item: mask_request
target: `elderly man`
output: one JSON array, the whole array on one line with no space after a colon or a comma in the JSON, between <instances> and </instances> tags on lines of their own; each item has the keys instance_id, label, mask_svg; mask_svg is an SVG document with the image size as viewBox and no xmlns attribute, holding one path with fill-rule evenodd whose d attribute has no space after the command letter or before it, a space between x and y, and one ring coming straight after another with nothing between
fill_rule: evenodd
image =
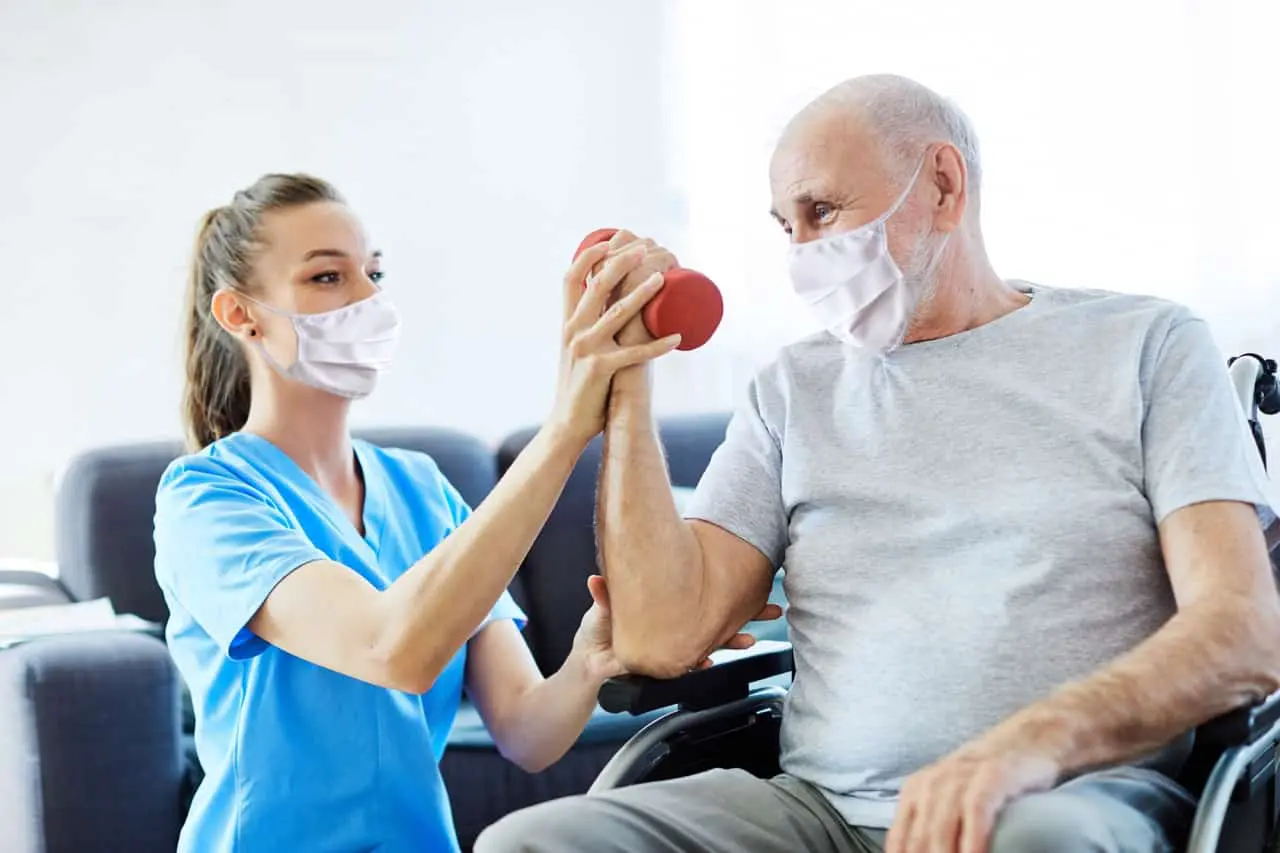
<instances>
[{"instance_id":1,"label":"elderly man","mask_svg":"<svg viewBox=\"0 0 1280 853\"><path fill-rule=\"evenodd\" d=\"M792 283L828 330L788 347L754 379L683 520L676 513L651 415L648 379L642 367L614 379L599 511L604 568L612 596L615 648L632 671L669 676L687 669L762 608L775 570L783 565L797 672L784 715L782 775L769 781L725 770L541 806L505 819L481 839L480 851L966 851L1163 851L1180 844L1195 804L1174 781L1192 726L1280 687L1280 608L1258 519L1267 510L1261 471L1219 354L1204 323L1181 307L1158 299L1001 280L986 256L978 217L981 174L975 136L965 116L932 91L899 77L868 77L845 82L810 105L788 126L771 163L774 216L789 237Z\"/></svg>"}]
</instances>

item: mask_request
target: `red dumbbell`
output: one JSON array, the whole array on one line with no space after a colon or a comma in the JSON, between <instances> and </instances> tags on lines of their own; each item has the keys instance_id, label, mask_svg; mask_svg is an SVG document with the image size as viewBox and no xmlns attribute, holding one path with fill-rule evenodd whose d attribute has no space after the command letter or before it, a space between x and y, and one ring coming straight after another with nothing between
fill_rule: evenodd
<instances>
[{"instance_id":1,"label":"red dumbbell","mask_svg":"<svg viewBox=\"0 0 1280 853\"><path fill-rule=\"evenodd\" d=\"M704 275L695 271L677 267L664 273L664 285L642 310L642 319L646 328L653 337L660 338L679 333L682 339L677 349L686 351L695 349L706 343L716 330L723 316L723 302L721 293L715 284ZM588 248L612 238L619 229L606 228L593 231L580 244L574 254L575 258Z\"/></svg>"}]
</instances>

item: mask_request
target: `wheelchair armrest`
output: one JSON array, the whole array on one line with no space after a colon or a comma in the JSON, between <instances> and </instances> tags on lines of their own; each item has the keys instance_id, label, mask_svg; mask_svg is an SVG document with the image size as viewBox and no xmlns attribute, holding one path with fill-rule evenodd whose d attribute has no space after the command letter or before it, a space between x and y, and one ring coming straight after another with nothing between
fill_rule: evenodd
<instances>
[{"instance_id":1,"label":"wheelchair armrest","mask_svg":"<svg viewBox=\"0 0 1280 853\"><path fill-rule=\"evenodd\" d=\"M793 667L792 649L788 642L766 641L740 652L718 652L712 655L714 665L706 669L692 671L674 679L660 679L634 675L623 676L611 679L604 684L599 693L600 704L608 712L639 715L661 708L677 705L686 710L698 710L718 706L747 696L751 683L790 672Z\"/></svg>"},{"instance_id":2,"label":"wheelchair armrest","mask_svg":"<svg viewBox=\"0 0 1280 853\"><path fill-rule=\"evenodd\" d=\"M1222 748L1250 744L1262 737L1280 721L1280 691L1250 705L1242 706L1215 718L1199 726L1196 731L1197 740Z\"/></svg>"}]
</instances>

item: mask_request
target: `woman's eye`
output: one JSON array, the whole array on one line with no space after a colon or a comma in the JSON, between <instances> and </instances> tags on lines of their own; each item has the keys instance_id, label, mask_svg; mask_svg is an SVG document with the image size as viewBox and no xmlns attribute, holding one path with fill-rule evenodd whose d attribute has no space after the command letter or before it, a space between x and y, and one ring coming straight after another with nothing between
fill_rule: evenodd
<instances>
[{"instance_id":1,"label":"woman's eye","mask_svg":"<svg viewBox=\"0 0 1280 853\"><path fill-rule=\"evenodd\" d=\"M385 273L381 271L374 271L367 274L370 280L375 283L379 283L385 278Z\"/></svg>"},{"instance_id":2,"label":"woman's eye","mask_svg":"<svg viewBox=\"0 0 1280 853\"><path fill-rule=\"evenodd\" d=\"M310 281L321 284L337 284L341 282L341 273L334 271L329 271L313 276Z\"/></svg>"}]
</instances>

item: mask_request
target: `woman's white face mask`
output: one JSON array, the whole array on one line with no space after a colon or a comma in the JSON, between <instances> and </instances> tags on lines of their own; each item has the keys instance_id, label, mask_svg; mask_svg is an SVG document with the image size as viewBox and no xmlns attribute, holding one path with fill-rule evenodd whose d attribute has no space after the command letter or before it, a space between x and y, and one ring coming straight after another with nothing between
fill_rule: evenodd
<instances>
[{"instance_id":1,"label":"woman's white face mask","mask_svg":"<svg viewBox=\"0 0 1280 853\"><path fill-rule=\"evenodd\" d=\"M791 246L789 252L789 269L795 293L806 302L824 328L846 343L882 355L891 351L901 344L912 316L923 294L923 282L908 281L889 253L886 223L901 207L915 185L923 166L923 160L900 196L888 210L875 220L850 231ZM945 236L932 253L933 257L923 268L934 267L946 243Z\"/></svg>"},{"instance_id":2,"label":"woman's white face mask","mask_svg":"<svg viewBox=\"0 0 1280 853\"><path fill-rule=\"evenodd\" d=\"M297 339L297 354L293 363L286 368L273 358L259 339L257 343L258 350L277 373L287 378L348 399L360 399L369 395L375 387L380 373L390 365L398 345L400 322L398 311L382 290L369 297L335 310L313 314L296 314L283 311L256 300L251 300L268 311L291 320Z\"/></svg>"}]
</instances>

